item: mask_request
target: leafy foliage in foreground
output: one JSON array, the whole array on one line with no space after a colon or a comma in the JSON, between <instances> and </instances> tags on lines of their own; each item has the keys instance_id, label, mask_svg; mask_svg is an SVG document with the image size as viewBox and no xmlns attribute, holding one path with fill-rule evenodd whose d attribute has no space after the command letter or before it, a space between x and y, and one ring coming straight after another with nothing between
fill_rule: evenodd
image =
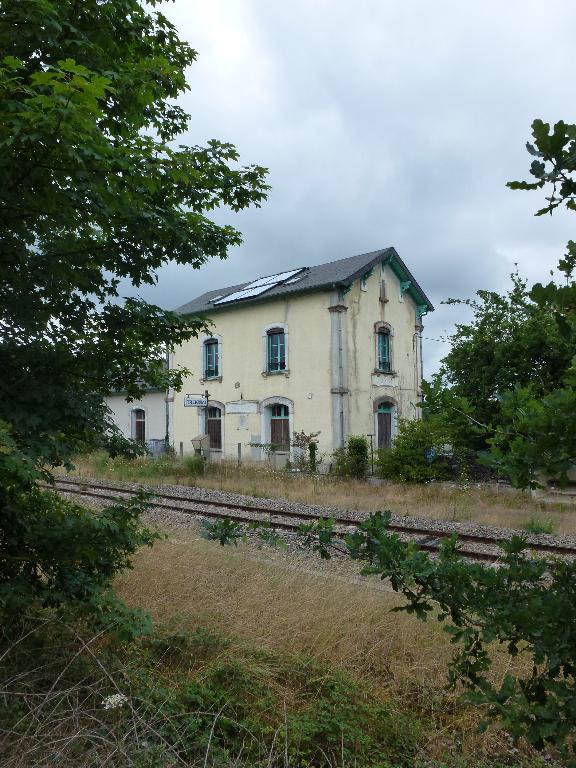
<instances>
[{"instance_id":1,"label":"leafy foliage in foreground","mask_svg":"<svg viewBox=\"0 0 576 768\"><path fill-rule=\"evenodd\" d=\"M466 560L459 554L457 536L445 540L435 558L420 550L416 543L406 543L387 530L391 514L387 512L373 514L343 540L334 538L334 520L325 519L301 527L306 543L325 558L330 558L337 551L365 564L363 573L390 580L392 587L406 598L406 605L396 610L408 611L424 621L432 617L442 622L459 648L451 663L449 677L451 685L462 684L474 702L485 707L488 719L498 719L516 739L524 735L538 750L551 743L570 752L576 730L576 562L566 562L559 559L532 559L526 556L527 544L522 536L502 543L502 555L498 567L492 568ZM500 684L492 680L490 646L496 643L512 657L526 658L529 671L524 676L508 674ZM228 543L226 532L238 535L221 524L217 537L222 544Z\"/></svg>"},{"instance_id":2,"label":"leafy foliage in foreground","mask_svg":"<svg viewBox=\"0 0 576 768\"><path fill-rule=\"evenodd\" d=\"M122 500L96 514L91 510L63 499L56 492L43 491L33 486L26 490L16 489L5 496L4 516L6 528L2 543L2 568L0 582L0 612L6 629L34 604L58 609L61 615L91 615L93 627L105 623L111 612L119 610L123 613L122 635L132 635L149 628L149 619L140 611L124 612L111 587L114 576L130 565L130 558L141 545L151 546L159 536L141 525L140 518L148 506L149 493L140 492L128 501ZM129 615L134 624L129 626Z\"/></svg>"},{"instance_id":3,"label":"leafy foliage in foreground","mask_svg":"<svg viewBox=\"0 0 576 768\"><path fill-rule=\"evenodd\" d=\"M226 258L228 248L241 242L241 236L233 227L216 225L205 214L221 204L235 211L262 201L266 191L264 168L237 166L238 154L232 145L212 140L206 147L178 146L174 141L187 129L188 117L173 100L186 89L185 70L197 57L162 13L151 13L135 0L102 3L97 1L3 0L0 36L0 98L4 107L0 135L0 231L1 381L0 418L10 423L19 443L28 445L48 463L65 462L73 443L103 432L106 415L98 394L117 390L135 398L148 388L181 383L182 372L165 370L165 352L194 335L205 325L132 298L118 303L122 280L136 286L155 283L157 269L171 260L198 269L212 257Z\"/></svg>"},{"instance_id":4,"label":"leafy foliage in foreground","mask_svg":"<svg viewBox=\"0 0 576 768\"><path fill-rule=\"evenodd\" d=\"M203 320L186 318L134 298L121 299L122 290L155 283L157 270L171 260L197 270L212 257L226 258L228 248L242 242L234 227L214 223L207 214L221 204L233 212L262 202L266 194L265 168L238 165L238 153L231 144L214 140L203 147L178 145L190 119L174 101L186 90L185 71L197 56L164 15L154 10L157 2L81 0L3 0L0 30L0 146L0 499L0 579L4 611L22 610L27 602L93 604L97 592L104 597L114 574L149 536L135 521L145 502L118 504L97 516L34 489L39 478L50 479L50 467L69 464L72 453L101 445L111 421L102 396L116 390L136 399L147 389L181 385L184 370L168 370L165 354L206 327ZM113 435L107 447L114 454L135 451Z\"/></svg>"}]
</instances>

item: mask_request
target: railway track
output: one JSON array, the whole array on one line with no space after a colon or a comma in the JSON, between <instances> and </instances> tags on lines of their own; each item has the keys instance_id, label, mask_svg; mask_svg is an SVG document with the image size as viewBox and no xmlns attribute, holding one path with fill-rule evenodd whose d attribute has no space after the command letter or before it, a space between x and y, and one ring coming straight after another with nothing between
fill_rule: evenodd
<instances>
[{"instance_id":1,"label":"railway track","mask_svg":"<svg viewBox=\"0 0 576 768\"><path fill-rule=\"evenodd\" d=\"M262 506L209 499L197 499L150 489L154 494L153 507L172 512L176 512L204 518L217 519L228 518L240 523L252 523L259 520L269 523L274 529L296 532L301 524L321 519L317 513L285 509L273 509ZM407 540L415 540L421 550L433 552L437 551L443 539L458 533L461 554L470 559L496 563L502 555L497 545L510 537L499 534L489 535L450 530L445 531L432 527L409 525L391 521L387 529ZM55 490L76 496L96 498L106 501L115 501L119 496L130 497L136 492L133 488L75 480L55 479ZM576 547L558 542L529 541L527 547L534 553L572 558L576 557ZM335 519L335 533L341 536L358 526L361 518L339 515Z\"/></svg>"}]
</instances>

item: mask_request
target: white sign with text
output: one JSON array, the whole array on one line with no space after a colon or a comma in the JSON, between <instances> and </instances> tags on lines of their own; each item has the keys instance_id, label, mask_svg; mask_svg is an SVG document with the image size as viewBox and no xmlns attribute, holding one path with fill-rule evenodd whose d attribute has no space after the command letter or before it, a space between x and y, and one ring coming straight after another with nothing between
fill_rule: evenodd
<instances>
[{"instance_id":1,"label":"white sign with text","mask_svg":"<svg viewBox=\"0 0 576 768\"><path fill-rule=\"evenodd\" d=\"M187 394L184 398L184 407L206 407L208 403L206 396L201 395Z\"/></svg>"}]
</instances>

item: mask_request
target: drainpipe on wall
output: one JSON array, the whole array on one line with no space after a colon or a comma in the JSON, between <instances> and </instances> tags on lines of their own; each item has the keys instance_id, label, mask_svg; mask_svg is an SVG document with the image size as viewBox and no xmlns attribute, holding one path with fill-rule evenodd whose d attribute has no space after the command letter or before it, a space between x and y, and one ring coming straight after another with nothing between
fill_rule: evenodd
<instances>
[{"instance_id":1,"label":"drainpipe on wall","mask_svg":"<svg viewBox=\"0 0 576 768\"><path fill-rule=\"evenodd\" d=\"M415 360L416 392L419 392L423 378L423 341L422 337L423 325L422 318L428 313L426 311L421 313L419 320L420 320L417 331L414 336L414 342L416 355ZM420 396L420 401L422 400L422 396Z\"/></svg>"},{"instance_id":2,"label":"drainpipe on wall","mask_svg":"<svg viewBox=\"0 0 576 768\"><path fill-rule=\"evenodd\" d=\"M332 415L333 448L344 446L346 435L346 425L347 421L346 414L347 403L345 399L349 392L347 385L347 370L345 324L345 315L347 309L337 292L334 293L332 305L328 308L331 315L331 381Z\"/></svg>"},{"instance_id":3,"label":"drainpipe on wall","mask_svg":"<svg viewBox=\"0 0 576 768\"><path fill-rule=\"evenodd\" d=\"M165 439L166 450L170 446L171 442L171 404L174 398L173 391L170 387L168 387L165 394L165 426L166 430ZM166 350L166 362L167 370L170 371L170 353L168 347Z\"/></svg>"},{"instance_id":4,"label":"drainpipe on wall","mask_svg":"<svg viewBox=\"0 0 576 768\"><path fill-rule=\"evenodd\" d=\"M340 446L343 447L345 443L344 403L344 379L343 356L342 325L342 313L337 313L338 321L338 385L341 390L339 395L340 399L339 419L340 425Z\"/></svg>"}]
</instances>

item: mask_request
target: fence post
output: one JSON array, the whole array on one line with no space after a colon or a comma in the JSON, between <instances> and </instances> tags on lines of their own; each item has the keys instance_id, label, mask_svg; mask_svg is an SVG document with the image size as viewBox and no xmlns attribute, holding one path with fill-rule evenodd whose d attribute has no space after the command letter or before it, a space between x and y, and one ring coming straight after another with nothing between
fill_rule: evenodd
<instances>
[{"instance_id":1,"label":"fence post","mask_svg":"<svg viewBox=\"0 0 576 768\"><path fill-rule=\"evenodd\" d=\"M181 440L179 446L180 457L182 458L183 456L183 443Z\"/></svg>"},{"instance_id":2,"label":"fence post","mask_svg":"<svg viewBox=\"0 0 576 768\"><path fill-rule=\"evenodd\" d=\"M241 465L242 443L238 443L237 446L237 462L239 468Z\"/></svg>"}]
</instances>

